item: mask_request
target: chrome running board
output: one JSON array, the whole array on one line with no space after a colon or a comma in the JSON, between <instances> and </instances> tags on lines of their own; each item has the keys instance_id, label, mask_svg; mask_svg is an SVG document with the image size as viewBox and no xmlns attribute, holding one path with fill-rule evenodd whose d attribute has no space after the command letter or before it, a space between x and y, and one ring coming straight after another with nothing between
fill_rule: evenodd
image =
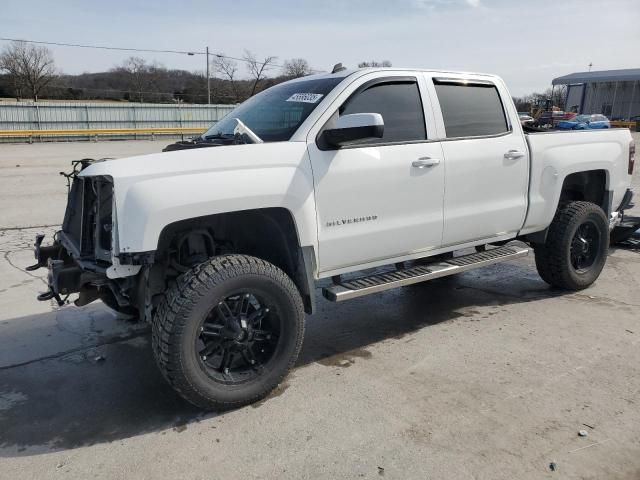
<instances>
[{"instance_id":1,"label":"chrome running board","mask_svg":"<svg viewBox=\"0 0 640 480\"><path fill-rule=\"evenodd\" d=\"M530 252L529 248L509 245L442 261L373 275L339 282L322 289L323 294L328 300L336 302L347 300L395 288L409 285L463 272L469 270L525 256Z\"/></svg>"}]
</instances>

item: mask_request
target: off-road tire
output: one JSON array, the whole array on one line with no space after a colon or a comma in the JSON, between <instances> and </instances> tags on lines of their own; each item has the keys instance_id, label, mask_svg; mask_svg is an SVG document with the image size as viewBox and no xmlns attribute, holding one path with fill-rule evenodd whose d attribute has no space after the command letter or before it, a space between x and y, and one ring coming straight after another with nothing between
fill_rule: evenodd
<instances>
[{"instance_id":1,"label":"off-road tire","mask_svg":"<svg viewBox=\"0 0 640 480\"><path fill-rule=\"evenodd\" d=\"M605 264L609 245L608 221L604 212L600 207L593 203L581 201L574 201L559 208L550 226L545 243L534 245L536 267L541 278L547 283L555 287L570 290L579 290L589 287L599 276ZM571 244L578 228L587 221L596 227L599 238L597 256L591 266L583 272L577 271L571 263Z\"/></svg>"},{"instance_id":2,"label":"off-road tire","mask_svg":"<svg viewBox=\"0 0 640 480\"><path fill-rule=\"evenodd\" d=\"M160 370L167 381L184 399L202 409L219 411L239 407L262 399L281 382L296 360L302 344L305 318L302 299L295 285L283 271L266 261L246 255L225 255L212 258L196 266L179 277L174 285L167 290L154 316L152 324L152 344L155 357ZM232 292L246 287L262 289L274 297L282 314L282 327L273 359L263 373L253 381L242 385L223 385L209 378L198 364L194 340L199 323L218 302Z\"/></svg>"}]
</instances>

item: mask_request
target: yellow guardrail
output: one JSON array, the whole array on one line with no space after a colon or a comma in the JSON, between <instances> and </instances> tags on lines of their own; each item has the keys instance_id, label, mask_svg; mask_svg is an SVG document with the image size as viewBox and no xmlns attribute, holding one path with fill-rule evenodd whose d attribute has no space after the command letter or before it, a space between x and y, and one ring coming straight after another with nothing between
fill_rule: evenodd
<instances>
[{"instance_id":1,"label":"yellow guardrail","mask_svg":"<svg viewBox=\"0 0 640 480\"><path fill-rule=\"evenodd\" d=\"M0 130L0 137L26 137L49 136L87 136L110 135L134 135L139 134L143 135L166 134L195 134L202 133L207 128L171 127L158 127L156 128L142 128L120 129L57 129L35 130Z\"/></svg>"},{"instance_id":2,"label":"yellow guardrail","mask_svg":"<svg viewBox=\"0 0 640 480\"><path fill-rule=\"evenodd\" d=\"M610 124L612 128L629 128L631 129L636 128L637 122L635 121L629 121L613 120L615 121L610 121Z\"/></svg>"}]
</instances>

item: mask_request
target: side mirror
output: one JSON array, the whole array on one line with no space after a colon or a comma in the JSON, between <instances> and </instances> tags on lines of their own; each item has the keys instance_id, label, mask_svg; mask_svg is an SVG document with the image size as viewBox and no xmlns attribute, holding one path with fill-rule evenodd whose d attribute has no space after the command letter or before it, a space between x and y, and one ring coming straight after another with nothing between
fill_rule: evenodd
<instances>
[{"instance_id":1,"label":"side mirror","mask_svg":"<svg viewBox=\"0 0 640 480\"><path fill-rule=\"evenodd\" d=\"M355 113L341 116L337 119L333 128L325 130L323 133L324 140L330 145L334 147L340 147L355 141L360 140L379 138L383 138L384 128L384 122L382 116L378 113Z\"/></svg>"}]
</instances>

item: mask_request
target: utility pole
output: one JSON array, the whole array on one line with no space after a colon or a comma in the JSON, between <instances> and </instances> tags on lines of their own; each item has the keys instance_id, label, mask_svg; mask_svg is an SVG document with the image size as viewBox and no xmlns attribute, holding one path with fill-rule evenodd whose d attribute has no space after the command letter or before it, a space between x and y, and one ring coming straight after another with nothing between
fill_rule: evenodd
<instances>
[{"instance_id":1,"label":"utility pole","mask_svg":"<svg viewBox=\"0 0 640 480\"><path fill-rule=\"evenodd\" d=\"M588 66L589 67L589 71L590 73L593 65L591 61Z\"/></svg>"},{"instance_id":2,"label":"utility pole","mask_svg":"<svg viewBox=\"0 0 640 480\"><path fill-rule=\"evenodd\" d=\"M211 104L210 82L210 71L209 52L209 48L207 45L206 50L206 60L207 64L206 68L207 84L207 92L208 104Z\"/></svg>"}]
</instances>

